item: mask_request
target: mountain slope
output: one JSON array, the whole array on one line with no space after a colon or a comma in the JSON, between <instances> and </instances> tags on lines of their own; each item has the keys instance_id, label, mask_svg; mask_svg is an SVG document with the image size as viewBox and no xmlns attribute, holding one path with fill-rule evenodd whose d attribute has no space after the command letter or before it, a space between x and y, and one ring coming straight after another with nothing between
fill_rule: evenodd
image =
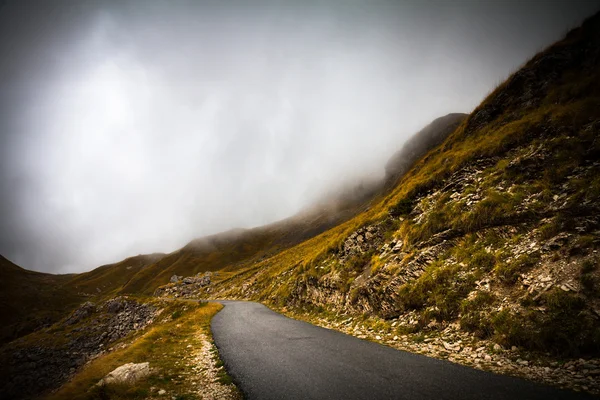
<instances>
[{"instance_id":1,"label":"mountain slope","mask_svg":"<svg viewBox=\"0 0 600 400\"><path fill-rule=\"evenodd\" d=\"M443 124L441 138L426 129L419 133L433 138L439 146L406 147L410 162L394 159L388 166L389 186L357 201L339 202L343 207L317 207L280 222L265 227L227 232L197 240L172 254L132 258L77 276L56 277L25 271L0 258L3 317L15 326L18 314L43 312L48 305L60 314L83 296L102 296L114 293L150 294L174 274L183 276L217 270L225 271L208 286L198 286L193 296L254 299L297 312L338 319L333 327L388 344L404 340L405 348L481 368L513 373L517 367L528 367L529 375L581 390L600 393L600 223L600 13L536 56L494 90L467 118L457 116ZM423 156L410 152L430 150ZM177 283L167 293L177 293ZM564 357L578 358L564 363Z\"/></svg>"},{"instance_id":2,"label":"mountain slope","mask_svg":"<svg viewBox=\"0 0 600 400\"><path fill-rule=\"evenodd\" d=\"M75 292L62 289L64 284L72 279L73 275L54 275L24 270L0 255L0 319L2 323L0 329L0 344L31 332L43 326L51 325L82 301L83 297Z\"/></svg>"},{"instance_id":3,"label":"mountain slope","mask_svg":"<svg viewBox=\"0 0 600 400\"><path fill-rule=\"evenodd\" d=\"M67 286L80 293L90 296L102 295L103 296L113 294L131 281L133 277L148 267L165 257L165 254L159 253L154 254L133 256L119 262L98 267L91 271L75 275L73 279L68 282Z\"/></svg>"},{"instance_id":4,"label":"mountain slope","mask_svg":"<svg viewBox=\"0 0 600 400\"><path fill-rule=\"evenodd\" d=\"M452 113L436 119L408 140L399 151L393 154L385 167L386 173L386 184L394 186L398 179L402 177L412 166L420 158L429 151L443 142L460 124L468 115L460 113Z\"/></svg>"},{"instance_id":5,"label":"mountain slope","mask_svg":"<svg viewBox=\"0 0 600 400\"><path fill-rule=\"evenodd\" d=\"M598 354L600 350L599 240L600 232L600 18L597 14L556 44L537 55L490 94L444 142L417 162L401 179L391 194L360 215L318 236L242 271L216 287L218 295L256 299L293 307L319 306L343 312L370 313L399 320L397 332L422 333L460 326L461 331L502 344L557 354Z\"/></svg>"}]
</instances>

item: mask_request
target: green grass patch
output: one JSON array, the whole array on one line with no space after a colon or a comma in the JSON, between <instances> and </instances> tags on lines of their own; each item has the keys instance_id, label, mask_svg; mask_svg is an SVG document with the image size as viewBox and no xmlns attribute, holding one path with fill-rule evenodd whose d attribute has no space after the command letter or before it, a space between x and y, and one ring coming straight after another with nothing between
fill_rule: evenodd
<instances>
[{"instance_id":1,"label":"green grass patch","mask_svg":"<svg viewBox=\"0 0 600 400\"><path fill-rule=\"evenodd\" d=\"M505 309L495 314L492 318L494 340L507 346L515 345L531 350L548 352L560 356L578 356L582 354L595 355L600 354L600 324L596 318L585 311L586 307L585 300L577 294L568 293L558 289L553 289L542 296L541 303L546 306L546 311L529 310L513 311Z\"/></svg>"},{"instance_id":2,"label":"green grass patch","mask_svg":"<svg viewBox=\"0 0 600 400\"><path fill-rule=\"evenodd\" d=\"M497 300L495 295L493 293L486 291L480 291L474 298L469 300L465 299L461 304L461 311L460 324L462 329L472 332L477 336L481 338L486 338L492 335L494 331L490 317L489 306L493 305Z\"/></svg>"},{"instance_id":3,"label":"green grass patch","mask_svg":"<svg viewBox=\"0 0 600 400\"><path fill-rule=\"evenodd\" d=\"M401 286L399 294L399 308L405 310L421 310L426 309L426 317L442 321L448 321L456 318L460 309L461 302L475 286L476 275L457 264L446 265L440 260L429 265L424 274L415 281Z\"/></svg>"},{"instance_id":4,"label":"green grass patch","mask_svg":"<svg viewBox=\"0 0 600 400\"><path fill-rule=\"evenodd\" d=\"M528 271L535 266L535 265L539 260L539 255L531 254L523 254L510 261L506 261L501 263L496 266L495 271L496 276L503 282L507 284L512 284L516 282L520 276L522 274Z\"/></svg>"}]
</instances>

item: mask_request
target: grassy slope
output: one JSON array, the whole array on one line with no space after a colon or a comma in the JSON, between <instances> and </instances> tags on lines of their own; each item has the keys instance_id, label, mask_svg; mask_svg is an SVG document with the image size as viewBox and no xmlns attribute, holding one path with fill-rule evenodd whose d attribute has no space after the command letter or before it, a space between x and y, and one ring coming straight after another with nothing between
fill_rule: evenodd
<instances>
[{"instance_id":1,"label":"grassy slope","mask_svg":"<svg viewBox=\"0 0 600 400\"><path fill-rule=\"evenodd\" d=\"M441 117L437 118L416 134L407 141L400 150L393 154L385 166L386 172L386 181L387 185L395 186L397 182L413 165L417 161L426 153L441 144L469 115L460 113L452 113Z\"/></svg>"},{"instance_id":2,"label":"grassy slope","mask_svg":"<svg viewBox=\"0 0 600 400\"><path fill-rule=\"evenodd\" d=\"M73 275L55 275L40 273L22 269L0 255L0 314L2 322L0 329L0 344L28 333L44 325L49 325L58 320L82 301L84 297L71 290L62 290L65 283L72 279Z\"/></svg>"},{"instance_id":3,"label":"grassy slope","mask_svg":"<svg viewBox=\"0 0 600 400\"><path fill-rule=\"evenodd\" d=\"M102 266L92 271L80 274L55 275L35 272L23 269L0 256L0 317L3 324L0 330L0 344L27 334L41 327L50 325L63 317L84 301L89 299L95 301L115 295L134 275L162 257L162 254L154 254L131 257L118 263Z\"/></svg>"},{"instance_id":4,"label":"grassy slope","mask_svg":"<svg viewBox=\"0 0 600 400\"><path fill-rule=\"evenodd\" d=\"M131 257L117 263L102 266L88 272L75 275L66 285L79 293L83 293L94 296L101 295L110 295L125 285L137 274L145 268L160 260L166 255L157 253L149 255L142 255Z\"/></svg>"},{"instance_id":5,"label":"grassy slope","mask_svg":"<svg viewBox=\"0 0 600 400\"><path fill-rule=\"evenodd\" d=\"M321 277L324 273L314 268L321 262L333 256L350 233L367 224L385 220L389 235L394 235L409 244L414 252L418 252L416 245L447 229L453 229L458 236L480 231L492 225L507 222L512 213L516 217L525 217L516 213L519 196L497 196L493 193L471 213L453 209L440 209L422 225L406 220L400 227L389 215L400 215L406 207L410 209L427 194L444 188L448 178L482 159L501 160L489 170L502 173L514 152L532 145L547 145L553 155L539 171L538 179L530 182L539 197L542 209L549 196L559 191L560 186L572 171L598 159L600 152L599 130L600 104L600 16L596 15L579 28L572 31L564 39L537 55L490 94L456 130L441 145L427 154L402 178L392 193L364 213L322 234L259 263L222 282L219 293L224 296L249 296L244 287L251 286L250 298L287 303L300 282ZM597 206L600 202L600 179L593 175L580 182L575 182L569 200L573 206L583 203ZM534 211L526 217L532 220L541 219Z\"/></svg>"},{"instance_id":6,"label":"grassy slope","mask_svg":"<svg viewBox=\"0 0 600 400\"><path fill-rule=\"evenodd\" d=\"M152 387L165 389L169 396L188 399L201 398L195 393L203 387L192 385L193 379L184 379L198 374L194 368L202 368L207 366L193 364L193 359L187 362L191 352L190 347L197 349L203 345L196 334L200 330L205 336L210 336L210 319L223 307L217 303L200 304L189 302L175 301L166 308L156 322L138 338L128 338L122 342L132 342L131 345L100 356L84 366L74 377L57 392L50 395L48 399L101 399L105 398L118 399L144 399L156 393L158 389L153 392ZM149 362L155 373L133 385L109 385L103 388L93 387L98 381L115 368L130 362ZM231 384L230 379L222 368L218 380L224 384Z\"/></svg>"}]
</instances>

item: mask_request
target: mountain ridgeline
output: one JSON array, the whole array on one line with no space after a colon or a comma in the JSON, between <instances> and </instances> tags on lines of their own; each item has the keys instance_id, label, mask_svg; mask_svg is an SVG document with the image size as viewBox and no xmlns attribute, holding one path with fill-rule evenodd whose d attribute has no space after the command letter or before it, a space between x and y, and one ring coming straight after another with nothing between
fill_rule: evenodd
<instances>
[{"instance_id":1,"label":"mountain ridgeline","mask_svg":"<svg viewBox=\"0 0 600 400\"><path fill-rule=\"evenodd\" d=\"M468 115L460 113L452 113L436 119L408 140L399 151L393 154L385 167L386 175L385 182L387 186L394 186L397 182L412 166L416 161L429 151L443 142L460 124Z\"/></svg>"}]
</instances>

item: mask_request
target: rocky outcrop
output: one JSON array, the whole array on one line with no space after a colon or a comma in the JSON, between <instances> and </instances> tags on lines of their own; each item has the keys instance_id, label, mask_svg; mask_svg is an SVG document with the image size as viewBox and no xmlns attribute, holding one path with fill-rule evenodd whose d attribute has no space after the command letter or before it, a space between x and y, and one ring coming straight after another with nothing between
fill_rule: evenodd
<instances>
[{"instance_id":1,"label":"rocky outcrop","mask_svg":"<svg viewBox=\"0 0 600 400\"><path fill-rule=\"evenodd\" d=\"M173 283L157 288L154 293L154 296L159 297L192 298L202 297L202 294L209 293L210 291L211 278L213 274L211 271L203 273L198 273L197 275L180 279Z\"/></svg>"},{"instance_id":2,"label":"rocky outcrop","mask_svg":"<svg viewBox=\"0 0 600 400\"><path fill-rule=\"evenodd\" d=\"M75 324L79 322L83 319L96 312L96 305L90 302L86 302L78 308L65 320L64 325L71 325Z\"/></svg>"},{"instance_id":3,"label":"rocky outcrop","mask_svg":"<svg viewBox=\"0 0 600 400\"><path fill-rule=\"evenodd\" d=\"M0 378L0 398L24 398L35 397L46 391L60 386L81 366L87 361L102 353L118 340L124 338L133 332L142 329L152 322L159 310L156 306L139 302L125 297L117 297L98 305L88 302L84 303L67 318L48 329L14 341L0 348L0 364L2 364Z\"/></svg>"},{"instance_id":4,"label":"rocky outcrop","mask_svg":"<svg viewBox=\"0 0 600 400\"><path fill-rule=\"evenodd\" d=\"M338 258L343 262L346 262L354 256L360 255L366 253L371 250L374 249L382 243L382 229L379 224L362 227L348 236L348 237L344 242L338 254Z\"/></svg>"}]
</instances>

